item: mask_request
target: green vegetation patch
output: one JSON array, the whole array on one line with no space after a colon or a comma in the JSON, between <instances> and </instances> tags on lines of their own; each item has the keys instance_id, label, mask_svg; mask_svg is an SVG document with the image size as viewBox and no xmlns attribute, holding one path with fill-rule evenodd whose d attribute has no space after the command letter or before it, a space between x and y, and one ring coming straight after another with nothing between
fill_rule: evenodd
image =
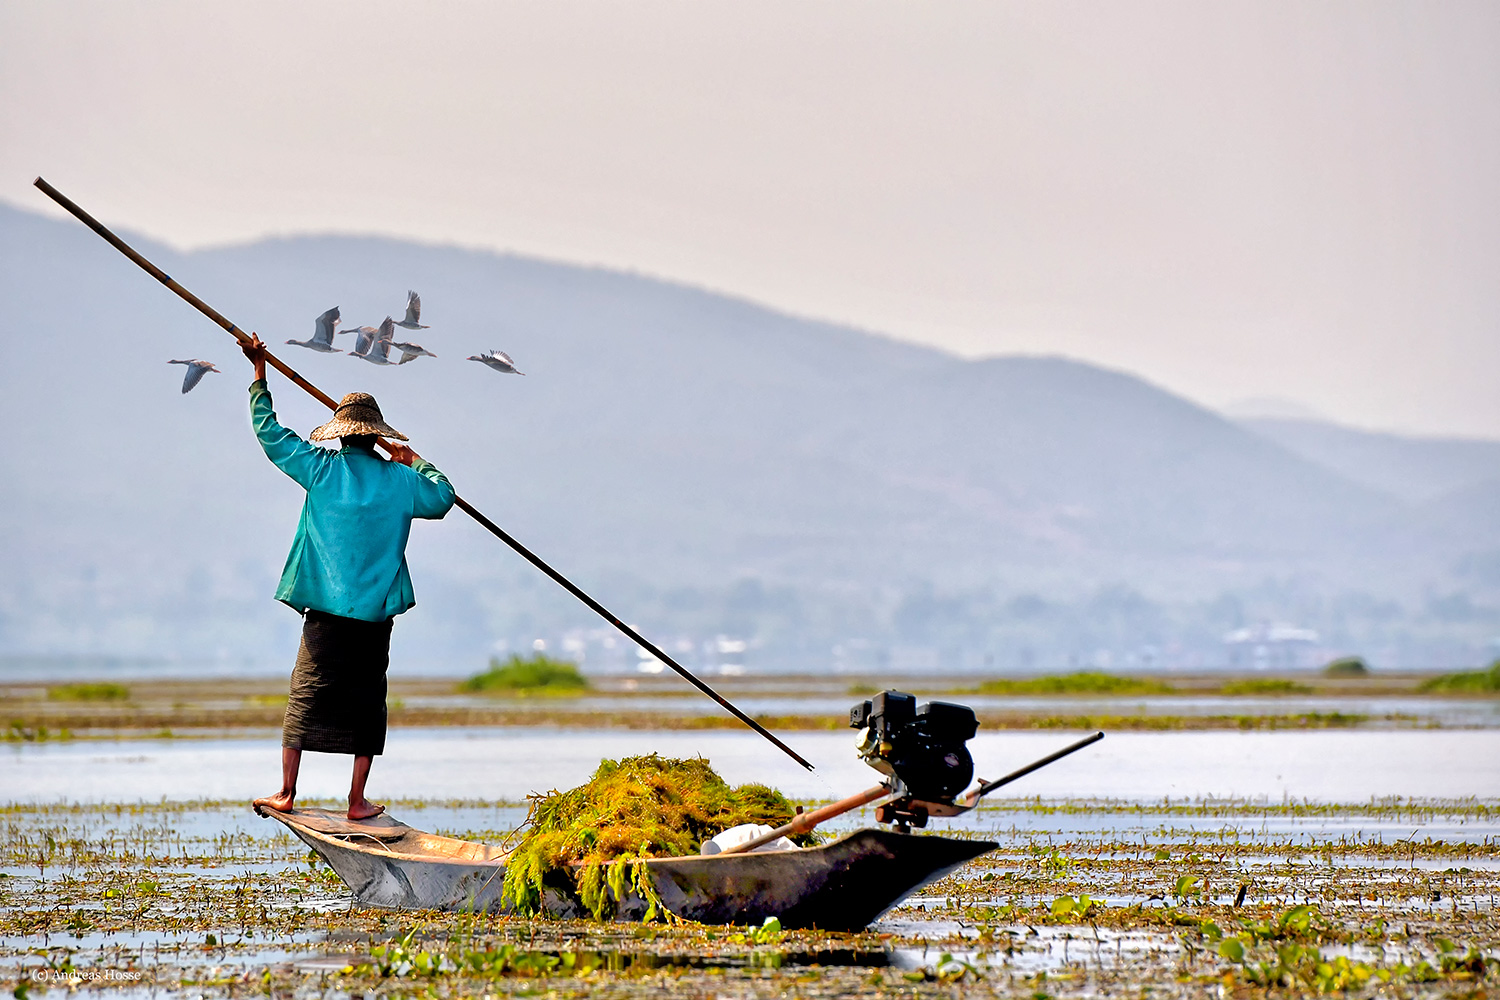
<instances>
[{"instance_id":1,"label":"green vegetation patch","mask_svg":"<svg viewBox=\"0 0 1500 1000\"><path fill-rule=\"evenodd\" d=\"M996 679L983 682L976 691L981 694L1028 695L1077 694L1084 695L1137 695L1174 693L1174 689L1168 685L1157 681L1110 674L1096 671L1084 671L1061 675L1052 675L1023 679Z\"/></svg>"},{"instance_id":2,"label":"green vegetation patch","mask_svg":"<svg viewBox=\"0 0 1500 1000\"><path fill-rule=\"evenodd\" d=\"M460 684L459 691L505 694L524 696L535 695L574 695L588 690L591 684L579 671L576 664L538 654L525 658L513 654L503 662L496 658L491 659L488 671L472 676Z\"/></svg>"},{"instance_id":3,"label":"green vegetation patch","mask_svg":"<svg viewBox=\"0 0 1500 1000\"><path fill-rule=\"evenodd\" d=\"M1360 657L1352 656L1333 660L1324 666L1322 671L1325 676L1332 677L1364 677L1369 675L1370 671L1367 665Z\"/></svg>"},{"instance_id":4,"label":"green vegetation patch","mask_svg":"<svg viewBox=\"0 0 1500 1000\"><path fill-rule=\"evenodd\" d=\"M1276 678L1252 678L1228 682L1218 689L1219 694L1227 696L1250 696L1312 694L1313 687L1286 679Z\"/></svg>"},{"instance_id":5,"label":"green vegetation patch","mask_svg":"<svg viewBox=\"0 0 1500 1000\"><path fill-rule=\"evenodd\" d=\"M1444 674L1426 681L1419 686L1419 691L1441 693L1476 693L1481 694L1500 693L1500 659L1496 659L1486 670L1467 671Z\"/></svg>"},{"instance_id":6,"label":"green vegetation patch","mask_svg":"<svg viewBox=\"0 0 1500 1000\"><path fill-rule=\"evenodd\" d=\"M48 688L47 696L50 700L61 701L123 701L129 698L129 689L122 684L107 682L99 683L77 683L53 686Z\"/></svg>"},{"instance_id":7,"label":"green vegetation patch","mask_svg":"<svg viewBox=\"0 0 1500 1000\"><path fill-rule=\"evenodd\" d=\"M526 915L540 910L544 883L556 885L559 877L572 880L580 899L597 919L607 918L632 888L648 903L647 921L664 912L642 860L646 858L696 855L702 842L727 829L747 822L777 826L790 822L795 809L781 793L758 783L731 788L702 758L683 760L653 755L602 761L590 781L576 788L534 797L528 818L529 832L507 861L502 895Z\"/></svg>"}]
</instances>

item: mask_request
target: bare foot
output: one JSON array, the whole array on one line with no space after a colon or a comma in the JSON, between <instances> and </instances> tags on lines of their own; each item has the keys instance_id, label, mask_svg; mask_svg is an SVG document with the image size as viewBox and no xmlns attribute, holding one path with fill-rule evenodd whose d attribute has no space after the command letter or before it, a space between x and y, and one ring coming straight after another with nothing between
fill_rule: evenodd
<instances>
[{"instance_id":1,"label":"bare foot","mask_svg":"<svg viewBox=\"0 0 1500 1000\"><path fill-rule=\"evenodd\" d=\"M386 806L370 802L366 799L361 798L357 803L351 803L347 813L347 818L351 820L362 820L372 818L384 812Z\"/></svg>"},{"instance_id":2,"label":"bare foot","mask_svg":"<svg viewBox=\"0 0 1500 1000\"><path fill-rule=\"evenodd\" d=\"M252 805L257 812L268 810L283 813L289 813L293 811L295 796L295 792L284 789L273 796L254 799Z\"/></svg>"}]
</instances>

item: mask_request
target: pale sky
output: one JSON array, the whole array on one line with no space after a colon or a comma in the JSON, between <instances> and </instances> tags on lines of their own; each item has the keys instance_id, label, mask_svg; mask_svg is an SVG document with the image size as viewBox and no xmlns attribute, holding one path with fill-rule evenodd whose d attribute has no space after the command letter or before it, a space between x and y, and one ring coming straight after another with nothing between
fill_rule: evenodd
<instances>
[{"instance_id":1,"label":"pale sky","mask_svg":"<svg viewBox=\"0 0 1500 1000\"><path fill-rule=\"evenodd\" d=\"M29 182L40 173L103 219L187 248L296 232L376 233L509 251L660 276L971 355L1056 353L1129 371L1211 406L1277 396L1351 425L1411 432L1500 436L1500 3L1484 2L941 2L628 2L92 2L0 0L0 200L53 212Z\"/></svg>"}]
</instances>

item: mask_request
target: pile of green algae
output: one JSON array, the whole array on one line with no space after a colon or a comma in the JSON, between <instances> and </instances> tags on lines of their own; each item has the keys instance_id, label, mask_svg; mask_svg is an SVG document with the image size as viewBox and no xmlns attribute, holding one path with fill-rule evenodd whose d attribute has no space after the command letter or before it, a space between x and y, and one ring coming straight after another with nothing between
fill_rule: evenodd
<instances>
[{"instance_id":1,"label":"pile of green algae","mask_svg":"<svg viewBox=\"0 0 1500 1000\"><path fill-rule=\"evenodd\" d=\"M660 904L643 863L646 858L695 855L704 841L729 828L749 822L779 827L791 821L795 809L783 794L767 786L753 783L731 788L704 759L676 759L653 755L603 760L590 780L577 788L533 797L524 838L508 857L502 895L524 915L541 912L545 881L555 884L560 876L573 884L580 899L596 919L606 919L632 888L648 903L647 920L669 915Z\"/></svg>"}]
</instances>

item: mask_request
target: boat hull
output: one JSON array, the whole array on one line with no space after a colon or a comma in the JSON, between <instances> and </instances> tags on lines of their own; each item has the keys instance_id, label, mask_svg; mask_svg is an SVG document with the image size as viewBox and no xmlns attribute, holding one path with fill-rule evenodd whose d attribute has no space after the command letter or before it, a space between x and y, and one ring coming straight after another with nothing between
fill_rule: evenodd
<instances>
[{"instance_id":1,"label":"boat hull","mask_svg":"<svg viewBox=\"0 0 1500 1000\"><path fill-rule=\"evenodd\" d=\"M863 829L811 849L647 860L646 866L661 902L677 917L705 923L755 925L775 916L785 928L811 927L842 931L860 930L918 889L997 847L994 842L901 834L879 829ZM289 814L269 813L317 852L353 891L355 902L375 907L510 912L501 895L506 855L495 847L423 833L385 816L355 824L323 810L298 810ZM579 918L588 913L563 877L544 894L543 909L550 917ZM618 903L616 919L642 920L648 906L634 892Z\"/></svg>"}]
</instances>

